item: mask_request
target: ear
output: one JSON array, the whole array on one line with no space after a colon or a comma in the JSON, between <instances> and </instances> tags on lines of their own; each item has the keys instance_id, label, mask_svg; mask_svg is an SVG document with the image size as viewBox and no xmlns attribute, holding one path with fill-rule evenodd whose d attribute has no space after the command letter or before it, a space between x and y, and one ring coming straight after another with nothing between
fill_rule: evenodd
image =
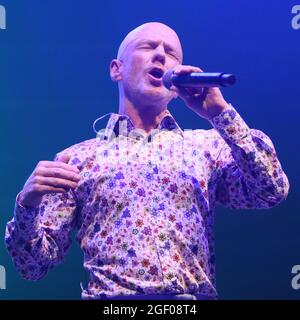
<instances>
[{"instance_id":1,"label":"ear","mask_svg":"<svg viewBox=\"0 0 300 320\"><path fill-rule=\"evenodd\" d=\"M110 66L110 76L112 81L117 82L121 80L122 80L121 72L120 71L122 64L121 60L115 59L111 61Z\"/></svg>"}]
</instances>

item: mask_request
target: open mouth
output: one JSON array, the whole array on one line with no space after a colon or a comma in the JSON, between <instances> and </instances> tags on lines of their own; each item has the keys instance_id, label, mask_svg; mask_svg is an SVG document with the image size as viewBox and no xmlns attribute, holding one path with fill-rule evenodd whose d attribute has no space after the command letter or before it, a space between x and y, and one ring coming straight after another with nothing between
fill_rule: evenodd
<instances>
[{"instance_id":1,"label":"open mouth","mask_svg":"<svg viewBox=\"0 0 300 320\"><path fill-rule=\"evenodd\" d=\"M149 74L153 77L158 80L161 80L164 73L162 69L155 67L156 68L152 68L149 72Z\"/></svg>"}]
</instances>

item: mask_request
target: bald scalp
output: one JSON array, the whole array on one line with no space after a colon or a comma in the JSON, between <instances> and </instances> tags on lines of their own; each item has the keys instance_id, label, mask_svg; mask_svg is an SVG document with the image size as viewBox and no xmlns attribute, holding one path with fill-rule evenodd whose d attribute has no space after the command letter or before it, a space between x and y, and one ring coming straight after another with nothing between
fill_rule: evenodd
<instances>
[{"instance_id":1,"label":"bald scalp","mask_svg":"<svg viewBox=\"0 0 300 320\"><path fill-rule=\"evenodd\" d=\"M182 56L182 51L180 41L178 36L175 31L168 26L162 23L158 22L150 22L141 25L129 32L123 40L118 50L117 59L120 61L129 44L133 42L135 40L145 31L150 30L154 32L156 31L154 30L165 30L170 33L174 35L175 38L177 38L181 50L181 54Z\"/></svg>"}]
</instances>

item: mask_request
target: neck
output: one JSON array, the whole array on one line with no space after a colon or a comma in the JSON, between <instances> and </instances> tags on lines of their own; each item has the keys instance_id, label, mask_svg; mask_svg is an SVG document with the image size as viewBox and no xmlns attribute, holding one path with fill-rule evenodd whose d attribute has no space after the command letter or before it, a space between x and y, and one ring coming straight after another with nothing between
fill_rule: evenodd
<instances>
[{"instance_id":1,"label":"neck","mask_svg":"<svg viewBox=\"0 0 300 320\"><path fill-rule=\"evenodd\" d=\"M141 105L141 104L137 105L124 96L120 96L119 109L119 114L127 115L132 121L135 128L144 129L148 134L152 129L156 128L159 123L161 116L167 108L165 107L160 107L156 105L146 104Z\"/></svg>"}]
</instances>

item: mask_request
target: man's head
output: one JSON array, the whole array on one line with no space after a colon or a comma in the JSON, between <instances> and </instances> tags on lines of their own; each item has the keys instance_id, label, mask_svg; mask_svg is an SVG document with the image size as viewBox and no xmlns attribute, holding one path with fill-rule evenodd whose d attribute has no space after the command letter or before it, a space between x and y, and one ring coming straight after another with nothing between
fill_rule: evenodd
<instances>
[{"instance_id":1,"label":"man's head","mask_svg":"<svg viewBox=\"0 0 300 320\"><path fill-rule=\"evenodd\" d=\"M119 83L120 99L125 97L134 104L143 106L147 105L160 107L165 106L175 97L175 93L168 90L162 84L162 76L164 72L182 63L183 56L180 41L176 33L169 27L164 24L156 22L150 22L142 25L130 32L124 39L120 45L117 58L112 61L110 68L111 79Z\"/></svg>"}]
</instances>

